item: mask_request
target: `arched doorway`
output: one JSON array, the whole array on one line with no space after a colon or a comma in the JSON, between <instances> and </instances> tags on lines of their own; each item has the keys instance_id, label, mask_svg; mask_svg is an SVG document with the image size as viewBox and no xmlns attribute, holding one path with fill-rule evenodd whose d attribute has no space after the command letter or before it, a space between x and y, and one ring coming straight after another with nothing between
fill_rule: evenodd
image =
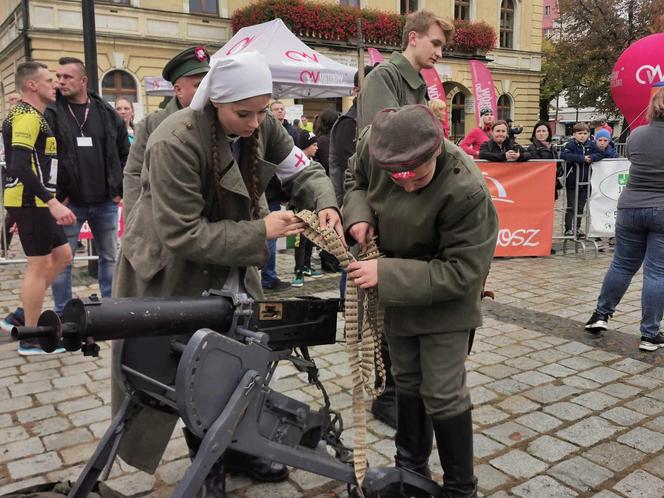
<instances>
[{"instance_id":1,"label":"arched doorway","mask_svg":"<svg viewBox=\"0 0 664 498\"><path fill-rule=\"evenodd\" d=\"M132 74L124 70L114 69L104 75L101 82L101 94L103 99L107 101L110 105L114 106L116 100L121 97L126 99L134 104L134 122L137 123L143 117L144 113L139 103L139 98L138 85L136 80Z\"/></svg>"},{"instance_id":2,"label":"arched doorway","mask_svg":"<svg viewBox=\"0 0 664 498\"><path fill-rule=\"evenodd\" d=\"M506 120L511 119L512 115L512 103L509 95L503 94L498 98L497 105L497 110L498 114L497 119L500 120Z\"/></svg>"},{"instance_id":3,"label":"arched doorway","mask_svg":"<svg viewBox=\"0 0 664 498\"><path fill-rule=\"evenodd\" d=\"M461 84L454 82L444 82L443 86L446 93L446 97L448 106L450 121L450 140L456 143L466 135L466 130L467 126L472 124L472 120L470 124L466 118L468 109L466 108L469 103L468 98L471 92Z\"/></svg>"},{"instance_id":4,"label":"arched doorway","mask_svg":"<svg viewBox=\"0 0 664 498\"><path fill-rule=\"evenodd\" d=\"M452 98L450 118L450 139L456 143L465 135L465 95L461 92L457 92Z\"/></svg>"},{"instance_id":5,"label":"arched doorway","mask_svg":"<svg viewBox=\"0 0 664 498\"><path fill-rule=\"evenodd\" d=\"M111 70L102 78L102 97L109 102L114 102L117 98L122 97L127 99L134 103L137 103L137 86L136 81L132 75L126 71L122 70Z\"/></svg>"}]
</instances>

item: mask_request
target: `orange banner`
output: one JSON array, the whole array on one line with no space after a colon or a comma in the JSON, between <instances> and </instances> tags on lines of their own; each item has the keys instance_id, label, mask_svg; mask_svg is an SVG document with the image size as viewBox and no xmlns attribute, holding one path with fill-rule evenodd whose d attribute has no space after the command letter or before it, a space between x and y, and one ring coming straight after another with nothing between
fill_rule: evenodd
<instances>
[{"instance_id":1,"label":"orange banner","mask_svg":"<svg viewBox=\"0 0 664 498\"><path fill-rule=\"evenodd\" d=\"M495 256L549 256L552 243L556 162L507 162L503 163L477 162L487 184L499 216L499 231Z\"/></svg>"}]
</instances>

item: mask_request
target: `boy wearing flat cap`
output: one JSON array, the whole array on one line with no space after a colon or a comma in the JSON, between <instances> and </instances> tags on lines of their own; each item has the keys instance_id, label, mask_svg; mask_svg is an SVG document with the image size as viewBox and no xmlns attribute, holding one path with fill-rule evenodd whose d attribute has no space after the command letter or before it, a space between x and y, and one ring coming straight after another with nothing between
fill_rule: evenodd
<instances>
[{"instance_id":1,"label":"boy wearing flat cap","mask_svg":"<svg viewBox=\"0 0 664 498\"><path fill-rule=\"evenodd\" d=\"M174 86L174 96L164 108L150 114L136 126L134 142L131 147L123 175L123 183L125 218L127 220L129 214L140 194L141 190L140 178L144 159L146 145L150 135L166 117L180 109L188 107L201 81L210 68L209 64L210 56L204 47L190 47L179 53L168 62L162 72L162 76Z\"/></svg>"},{"instance_id":2,"label":"boy wearing flat cap","mask_svg":"<svg viewBox=\"0 0 664 498\"><path fill-rule=\"evenodd\" d=\"M466 382L465 364L470 330L481 325L480 292L494 252L498 227L497 216L484 180L471 158L453 144L444 141L441 123L426 105L410 105L397 109L385 109L377 114L372 124L359 137L356 154L351 158L343 208L344 229L364 248L375 233L384 258L350 263L348 276L361 288L377 287L381 305L385 307L385 331L392 356L392 369L397 391L396 465L429 476L428 462L434 433L444 474L444 497L476 497L476 484L473 469L471 402Z\"/></svg>"}]
</instances>

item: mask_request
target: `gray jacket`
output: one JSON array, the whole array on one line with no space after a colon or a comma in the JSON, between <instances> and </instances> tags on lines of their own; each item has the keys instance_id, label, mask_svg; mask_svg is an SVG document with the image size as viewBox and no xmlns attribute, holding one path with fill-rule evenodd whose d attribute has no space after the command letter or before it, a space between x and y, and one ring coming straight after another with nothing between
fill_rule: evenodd
<instances>
[{"instance_id":1,"label":"gray jacket","mask_svg":"<svg viewBox=\"0 0 664 498\"><path fill-rule=\"evenodd\" d=\"M422 76L401 53L394 52L388 61L382 63L371 71L363 83L358 98L357 128L358 132L371 123L376 113L385 108L397 108L405 105L426 103L427 97L427 86Z\"/></svg>"}]
</instances>

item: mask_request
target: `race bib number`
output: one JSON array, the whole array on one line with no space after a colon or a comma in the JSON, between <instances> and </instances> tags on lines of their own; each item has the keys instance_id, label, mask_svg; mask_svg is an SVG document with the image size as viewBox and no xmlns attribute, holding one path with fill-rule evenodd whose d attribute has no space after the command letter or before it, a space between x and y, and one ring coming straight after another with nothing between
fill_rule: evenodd
<instances>
[{"instance_id":1,"label":"race bib number","mask_svg":"<svg viewBox=\"0 0 664 498\"><path fill-rule=\"evenodd\" d=\"M276 176L283 182L298 174L311 163L311 161L302 150L295 146L294 146L290 153L282 162L277 165Z\"/></svg>"},{"instance_id":2,"label":"race bib number","mask_svg":"<svg viewBox=\"0 0 664 498\"><path fill-rule=\"evenodd\" d=\"M51 161L50 169L50 173L48 183L52 185L56 185L57 183L58 167L58 160L54 158Z\"/></svg>"},{"instance_id":3,"label":"race bib number","mask_svg":"<svg viewBox=\"0 0 664 498\"><path fill-rule=\"evenodd\" d=\"M56 141L54 137L48 137L46 138L45 147L45 153L46 155L53 156L57 154L57 146Z\"/></svg>"}]
</instances>

